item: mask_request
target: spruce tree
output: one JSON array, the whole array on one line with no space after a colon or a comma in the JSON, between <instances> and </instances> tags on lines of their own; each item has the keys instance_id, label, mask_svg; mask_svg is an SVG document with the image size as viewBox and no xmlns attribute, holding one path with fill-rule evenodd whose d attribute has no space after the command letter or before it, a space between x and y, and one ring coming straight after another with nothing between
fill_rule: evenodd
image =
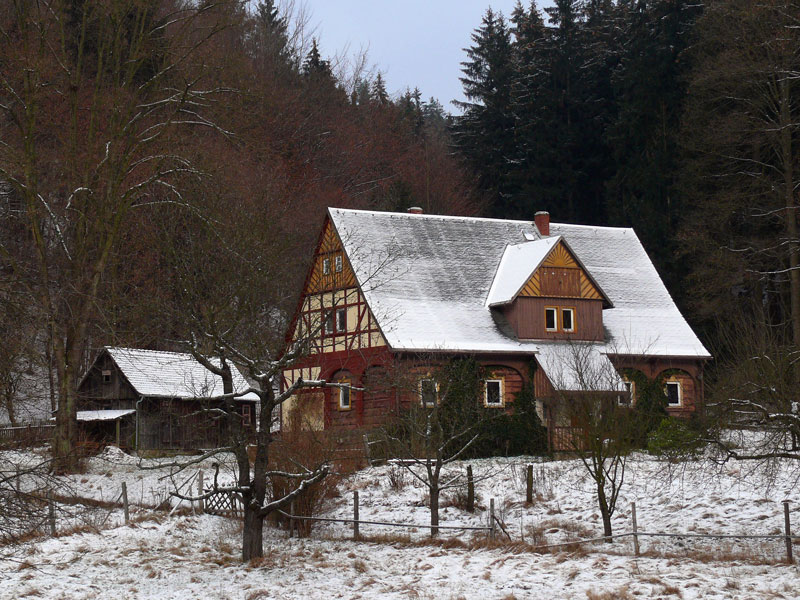
<instances>
[{"instance_id":1,"label":"spruce tree","mask_svg":"<svg viewBox=\"0 0 800 600\"><path fill-rule=\"evenodd\" d=\"M467 102L455 102L464 112L456 119L455 140L465 158L477 174L480 187L489 194L492 202L491 211L496 216L507 216L512 191L509 187L508 166L513 154L513 132L514 122L511 110L511 85L513 74L511 37L508 26L502 14L488 9L483 17L481 25L472 35L473 45L465 50L469 59L461 63L463 75L460 79Z\"/></svg>"}]
</instances>

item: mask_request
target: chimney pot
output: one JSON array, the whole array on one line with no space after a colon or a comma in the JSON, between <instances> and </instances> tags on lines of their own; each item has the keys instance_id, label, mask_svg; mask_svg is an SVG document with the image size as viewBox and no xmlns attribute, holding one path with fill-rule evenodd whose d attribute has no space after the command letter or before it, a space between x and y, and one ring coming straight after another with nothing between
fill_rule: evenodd
<instances>
[{"instance_id":1,"label":"chimney pot","mask_svg":"<svg viewBox=\"0 0 800 600\"><path fill-rule=\"evenodd\" d=\"M411 214L423 214L423 210L421 207L417 206L412 206L407 209L407 212Z\"/></svg>"},{"instance_id":2,"label":"chimney pot","mask_svg":"<svg viewBox=\"0 0 800 600\"><path fill-rule=\"evenodd\" d=\"M534 220L536 227L541 235L546 237L550 235L550 217L548 211L539 211L535 213Z\"/></svg>"}]
</instances>

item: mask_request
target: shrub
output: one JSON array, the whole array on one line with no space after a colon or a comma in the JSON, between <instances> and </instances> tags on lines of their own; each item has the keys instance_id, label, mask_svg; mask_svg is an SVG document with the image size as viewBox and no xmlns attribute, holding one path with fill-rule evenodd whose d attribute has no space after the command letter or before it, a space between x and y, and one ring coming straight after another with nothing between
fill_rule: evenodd
<instances>
[{"instance_id":1,"label":"shrub","mask_svg":"<svg viewBox=\"0 0 800 600\"><path fill-rule=\"evenodd\" d=\"M683 419L666 417L662 420L657 428L651 432L648 438L647 449L652 454L673 459L685 458L695 455L702 445L698 431L693 428L689 422Z\"/></svg>"}]
</instances>

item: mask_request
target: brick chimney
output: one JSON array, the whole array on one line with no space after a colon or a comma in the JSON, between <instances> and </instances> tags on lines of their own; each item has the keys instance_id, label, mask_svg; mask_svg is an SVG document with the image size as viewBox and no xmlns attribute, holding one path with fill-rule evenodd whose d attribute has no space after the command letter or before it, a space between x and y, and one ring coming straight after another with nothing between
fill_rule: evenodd
<instances>
[{"instance_id":1,"label":"brick chimney","mask_svg":"<svg viewBox=\"0 0 800 600\"><path fill-rule=\"evenodd\" d=\"M546 237L550 235L550 217L548 211L539 211L535 213L534 220L536 226L538 230L541 235Z\"/></svg>"},{"instance_id":2,"label":"brick chimney","mask_svg":"<svg viewBox=\"0 0 800 600\"><path fill-rule=\"evenodd\" d=\"M407 210L408 213L413 214L423 214L423 210L421 207L417 206L412 206L414 207L409 207Z\"/></svg>"}]
</instances>

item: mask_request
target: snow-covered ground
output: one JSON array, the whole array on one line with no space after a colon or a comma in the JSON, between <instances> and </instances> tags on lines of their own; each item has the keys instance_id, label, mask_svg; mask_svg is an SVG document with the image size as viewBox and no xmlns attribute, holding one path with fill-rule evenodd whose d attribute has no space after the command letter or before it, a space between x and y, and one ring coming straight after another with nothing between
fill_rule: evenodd
<instances>
[{"instance_id":1,"label":"snow-covered ground","mask_svg":"<svg viewBox=\"0 0 800 600\"><path fill-rule=\"evenodd\" d=\"M105 523L70 534L0 548L0 598L304 598L543 598L800 598L800 569L778 563L785 554L783 541L654 542L642 539L643 557L634 558L630 540L538 554L523 550L519 544L491 549L479 544L424 544L428 515L423 489L397 467L383 466L360 471L340 484L335 497L328 500L323 516L351 518L353 490L359 490L361 519L400 521L418 526L395 530L361 525L364 536L391 536L381 542L350 540L351 527L341 524L317 524L310 539L288 539L284 531L267 528L263 562L245 567L238 562L239 524L226 519L203 515L155 513L141 509L139 516L156 515L126 527L121 525L121 511L112 511ZM616 531L630 530L629 502L636 501L640 531L781 534L783 499L789 499L795 528L800 530L798 472L790 463L768 472L739 462L718 467L704 462L667 463L642 454L632 457L614 523ZM536 499L531 506L525 505L525 459L471 461L476 477L488 476L477 483L478 509L473 516L445 500L441 524L484 525L491 497L514 542L553 543L576 537L595 537L603 532L590 483L575 459L534 464ZM131 502L157 504L163 496L165 470L139 471L135 460L112 450L88 462L87 472L67 478L74 492L97 499L114 500L122 481L127 481ZM445 532L444 537L455 535L469 543L473 534ZM30 454L17 453L15 460L34 461ZM212 465L203 464L206 479L212 475ZM194 474L190 471L176 479L180 483Z\"/></svg>"}]
</instances>

